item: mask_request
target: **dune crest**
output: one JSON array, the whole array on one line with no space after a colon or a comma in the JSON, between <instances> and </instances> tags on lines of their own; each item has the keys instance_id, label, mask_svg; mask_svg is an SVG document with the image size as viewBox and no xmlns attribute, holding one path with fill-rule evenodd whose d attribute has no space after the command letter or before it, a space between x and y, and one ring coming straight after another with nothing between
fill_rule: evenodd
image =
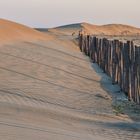
<instances>
[{"instance_id":1,"label":"dune crest","mask_svg":"<svg viewBox=\"0 0 140 140\"><path fill-rule=\"evenodd\" d=\"M140 35L140 28L137 28L132 26L120 24L114 24L100 25L100 26L98 25L94 25L86 23L82 23L81 25L83 29L87 32L91 34L100 35Z\"/></svg>"},{"instance_id":2,"label":"dune crest","mask_svg":"<svg viewBox=\"0 0 140 140\"><path fill-rule=\"evenodd\" d=\"M82 30L86 32L87 33L97 35L103 35L120 36L124 35L122 36L135 36L140 35L140 28L137 28L132 26L120 24L115 24L99 25L95 25L84 22L82 23L72 24L58 27L56 28L49 29L49 31L54 33L66 35L71 35L73 33L78 34L80 30Z\"/></svg>"},{"instance_id":3,"label":"dune crest","mask_svg":"<svg viewBox=\"0 0 140 140\"><path fill-rule=\"evenodd\" d=\"M42 33L31 28L17 23L10 21L2 19L0 19L0 40L1 44L3 43L7 43L13 41L11 42L16 41L34 40L47 39L52 38L49 35L45 34Z\"/></svg>"}]
</instances>

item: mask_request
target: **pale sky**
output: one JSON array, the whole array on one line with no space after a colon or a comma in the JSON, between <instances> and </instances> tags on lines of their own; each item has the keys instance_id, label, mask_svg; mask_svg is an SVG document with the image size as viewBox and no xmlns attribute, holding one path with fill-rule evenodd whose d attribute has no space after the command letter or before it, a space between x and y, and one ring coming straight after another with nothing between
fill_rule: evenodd
<instances>
[{"instance_id":1,"label":"pale sky","mask_svg":"<svg viewBox=\"0 0 140 140\"><path fill-rule=\"evenodd\" d=\"M0 18L8 19L11 20L27 25L31 27L53 27L61 25L69 24L73 23L88 22L94 24L101 24L118 23L127 24L135 26L140 27L140 0L0 0Z\"/></svg>"}]
</instances>

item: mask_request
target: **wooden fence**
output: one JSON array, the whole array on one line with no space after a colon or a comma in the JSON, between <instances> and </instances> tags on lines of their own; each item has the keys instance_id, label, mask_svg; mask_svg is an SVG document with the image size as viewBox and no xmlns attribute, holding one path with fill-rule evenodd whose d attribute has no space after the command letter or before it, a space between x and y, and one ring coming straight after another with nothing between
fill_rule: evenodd
<instances>
[{"instance_id":1,"label":"wooden fence","mask_svg":"<svg viewBox=\"0 0 140 140\"><path fill-rule=\"evenodd\" d=\"M106 73L112 78L112 84L119 84L121 88L121 90L127 94L128 95L128 99L140 104L140 47L135 45L132 41L128 41L125 43L118 40L111 40L104 38L98 38L93 36L87 35L79 34L79 42L80 50L90 57L93 63L97 63L103 70Z\"/></svg>"}]
</instances>

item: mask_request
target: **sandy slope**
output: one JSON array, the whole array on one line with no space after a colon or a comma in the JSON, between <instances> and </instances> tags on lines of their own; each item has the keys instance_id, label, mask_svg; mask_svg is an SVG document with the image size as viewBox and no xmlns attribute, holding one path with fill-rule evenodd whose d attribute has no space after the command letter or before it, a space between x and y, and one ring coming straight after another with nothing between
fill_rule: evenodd
<instances>
[{"instance_id":1,"label":"sandy slope","mask_svg":"<svg viewBox=\"0 0 140 140\"><path fill-rule=\"evenodd\" d=\"M61 35L53 37L53 33L51 33L52 37L47 33L43 35L35 30L14 23L2 21L0 25L9 27L9 33L7 28L0 30L2 38L6 38L0 47L0 139L5 140L73 140L139 140L140 136L140 126L139 122L135 122L131 116L123 115L116 116L112 107L112 98L105 90L118 94L118 87L114 87L110 86L110 81L99 69L96 65L92 66L88 58L83 55L79 50L78 47L73 40L72 36ZM18 35L14 34L16 31L21 31ZM6 36L6 31L10 35ZM7 44L6 40L11 41ZM107 87L111 87L110 91ZM46 41L44 38L46 36Z\"/></svg>"},{"instance_id":2,"label":"sandy slope","mask_svg":"<svg viewBox=\"0 0 140 140\"><path fill-rule=\"evenodd\" d=\"M54 28L48 29L48 31L53 33L53 35L58 35L59 37L60 33L62 35L72 35L74 32L77 36L79 32L82 28L81 24L69 24L71 25L67 25Z\"/></svg>"},{"instance_id":3,"label":"sandy slope","mask_svg":"<svg viewBox=\"0 0 140 140\"><path fill-rule=\"evenodd\" d=\"M46 40L51 38L50 36L46 35L43 34L33 29L23 25L17 23L2 19L0 19L0 40L1 44L3 43L7 43L16 41L17 42L22 41L26 40L24 41L31 40L40 40L44 39Z\"/></svg>"}]
</instances>

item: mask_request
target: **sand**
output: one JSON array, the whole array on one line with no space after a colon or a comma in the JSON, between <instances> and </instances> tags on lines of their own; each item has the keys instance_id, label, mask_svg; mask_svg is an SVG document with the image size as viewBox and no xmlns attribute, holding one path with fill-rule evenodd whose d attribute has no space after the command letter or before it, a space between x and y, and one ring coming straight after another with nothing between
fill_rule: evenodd
<instances>
[{"instance_id":1,"label":"sand","mask_svg":"<svg viewBox=\"0 0 140 140\"><path fill-rule=\"evenodd\" d=\"M83 23L72 24L58 27L50 29L47 30L54 33L54 34L71 35L74 33L77 34L79 33L79 30L81 30L85 31L86 34L98 35L103 36L103 35L106 36L123 36L127 37L127 36L131 37L134 36L132 37L136 36L134 37L140 36L140 28L134 27L129 25L117 24L98 25L95 25L83 22Z\"/></svg>"},{"instance_id":2,"label":"sand","mask_svg":"<svg viewBox=\"0 0 140 140\"><path fill-rule=\"evenodd\" d=\"M119 35L117 36L122 35L126 35L124 36L128 35L132 35L130 36L135 35L140 35L140 28L137 28L132 26L120 24L116 24L100 25L94 25L86 23L82 23L81 25L85 31L91 34L100 35L112 35L112 36L116 35L114 36Z\"/></svg>"},{"instance_id":3,"label":"sand","mask_svg":"<svg viewBox=\"0 0 140 140\"><path fill-rule=\"evenodd\" d=\"M0 23L0 27L5 26L5 29L0 29L0 37L2 42L0 44L0 139L5 140L74 140L138 140L140 137L140 118L134 114L116 112L112 106L113 99L120 97L122 101L126 101L126 97L122 98L122 95L119 95L119 86L112 86L109 78L99 69L97 65L91 63L88 57L81 53L74 39L74 36L68 35L68 31L64 30L66 34L59 34L59 32L51 32L41 33L31 28L8 21L2 20Z\"/></svg>"},{"instance_id":4,"label":"sand","mask_svg":"<svg viewBox=\"0 0 140 140\"><path fill-rule=\"evenodd\" d=\"M0 19L0 43L1 41L0 45L2 45L2 43L8 44L9 43L16 42L25 41L29 40L27 41L33 40L31 41L36 40L45 40L50 39L52 38L48 35L45 35L40 32L37 31L31 28L24 25L19 24L14 22L2 19Z\"/></svg>"}]
</instances>

